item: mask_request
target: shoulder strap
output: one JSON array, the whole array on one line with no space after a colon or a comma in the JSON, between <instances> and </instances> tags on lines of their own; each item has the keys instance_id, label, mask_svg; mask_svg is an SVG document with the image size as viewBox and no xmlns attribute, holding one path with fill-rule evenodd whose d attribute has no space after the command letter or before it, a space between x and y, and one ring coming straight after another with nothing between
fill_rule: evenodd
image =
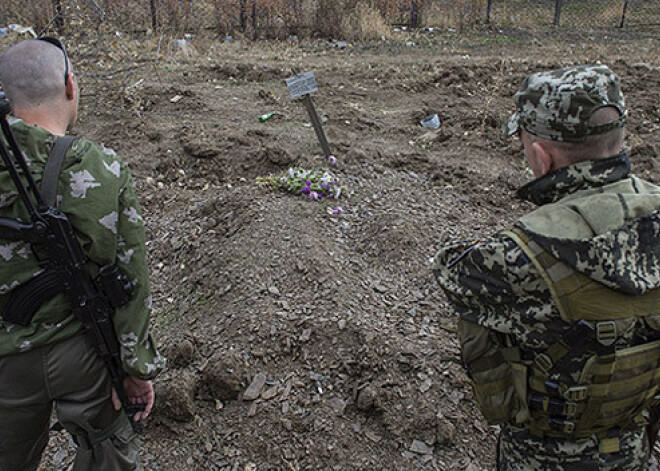
<instances>
[{"instance_id":1,"label":"shoulder strap","mask_svg":"<svg viewBox=\"0 0 660 471\"><path fill-rule=\"evenodd\" d=\"M71 144L78 138L73 136L62 136L58 137L48 156L42 180L41 189L42 196L45 204L51 207L57 207L57 185L64 159Z\"/></svg>"}]
</instances>

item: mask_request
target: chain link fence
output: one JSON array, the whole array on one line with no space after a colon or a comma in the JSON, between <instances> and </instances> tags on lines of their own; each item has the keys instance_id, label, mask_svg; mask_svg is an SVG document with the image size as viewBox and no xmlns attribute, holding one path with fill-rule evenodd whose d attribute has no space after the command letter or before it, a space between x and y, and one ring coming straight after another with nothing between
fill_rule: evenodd
<instances>
[{"instance_id":1,"label":"chain link fence","mask_svg":"<svg viewBox=\"0 0 660 471\"><path fill-rule=\"evenodd\" d=\"M380 38L380 31L387 32L393 26L450 28L462 31L492 26L525 29L561 28L584 29L631 28L642 26L660 25L660 0L20 0L0 0L0 27L13 23L31 26L38 32L46 28L91 29L103 28L125 32L144 32L150 29L160 29L177 34L205 29L214 30L220 35L240 32L254 38L285 38L293 34L303 37L319 33L325 36L343 36L354 24L374 23L375 37Z\"/></svg>"},{"instance_id":2,"label":"chain link fence","mask_svg":"<svg viewBox=\"0 0 660 471\"><path fill-rule=\"evenodd\" d=\"M660 25L660 0L490 0L487 14L487 22L494 25L522 28L535 28L553 26L580 29L618 28L652 25Z\"/></svg>"}]
</instances>

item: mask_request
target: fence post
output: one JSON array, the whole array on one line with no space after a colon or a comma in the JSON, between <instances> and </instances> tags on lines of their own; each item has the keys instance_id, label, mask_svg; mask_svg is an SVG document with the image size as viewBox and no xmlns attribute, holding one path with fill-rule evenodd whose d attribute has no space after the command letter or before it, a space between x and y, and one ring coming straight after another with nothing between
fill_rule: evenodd
<instances>
[{"instance_id":1,"label":"fence post","mask_svg":"<svg viewBox=\"0 0 660 471\"><path fill-rule=\"evenodd\" d=\"M52 0L55 15L54 24L55 28L60 32L62 31L63 25L63 20L62 9L60 0Z\"/></svg>"},{"instance_id":2,"label":"fence post","mask_svg":"<svg viewBox=\"0 0 660 471\"><path fill-rule=\"evenodd\" d=\"M251 7L251 12L252 34L252 40L256 40L258 36L257 31L257 0L252 0Z\"/></svg>"},{"instance_id":3,"label":"fence post","mask_svg":"<svg viewBox=\"0 0 660 471\"><path fill-rule=\"evenodd\" d=\"M489 24L490 24L491 20L491 16L492 6L493 0L488 0L486 14L486 23Z\"/></svg>"},{"instance_id":4,"label":"fence post","mask_svg":"<svg viewBox=\"0 0 660 471\"><path fill-rule=\"evenodd\" d=\"M628 4L628 0L625 0L624 2L621 20L620 25L619 27L622 28L624 27L626 15Z\"/></svg>"},{"instance_id":5,"label":"fence post","mask_svg":"<svg viewBox=\"0 0 660 471\"><path fill-rule=\"evenodd\" d=\"M417 1L413 0L411 3L410 12L410 27L413 28L417 28L419 25L419 18Z\"/></svg>"},{"instance_id":6,"label":"fence post","mask_svg":"<svg viewBox=\"0 0 660 471\"><path fill-rule=\"evenodd\" d=\"M554 26L559 26L560 24L560 20L561 10L563 2L563 0L555 0L555 9Z\"/></svg>"},{"instance_id":7,"label":"fence post","mask_svg":"<svg viewBox=\"0 0 660 471\"><path fill-rule=\"evenodd\" d=\"M157 15L156 0L150 0L151 21L152 25L152 30L155 32L157 28Z\"/></svg>"}]
</instances>

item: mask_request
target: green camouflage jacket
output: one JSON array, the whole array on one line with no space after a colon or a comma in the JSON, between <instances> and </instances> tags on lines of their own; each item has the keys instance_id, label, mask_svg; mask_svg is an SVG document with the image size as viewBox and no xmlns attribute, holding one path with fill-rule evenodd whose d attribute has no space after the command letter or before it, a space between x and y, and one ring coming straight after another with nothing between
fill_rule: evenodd
<instances>
[{"instance_id":1,"label":"green camouflage jacket","mask_svg":"<svg viewBox=\"0 0 660 471\"><path fill-rule=\"evenodd\" d=\"M520 190L519 196L542 206L517 222L516 226L536 235L535 240L547 251L578 271L612 289L635 296L660 287L660 188L630 175L629 157L623 154L611 158L584 162L563 168L532 182ZM458 243L444 247L436 256L436 275L461 323L469 328L459 329L463 358L467 365L500 346L495 339L479 351L470 344L483 331L486 338L506 334L527 358L533 358L561 338L570 327L561 317L547 285L532 262L514 240L501 232L475 243ZM641 429L623 433L620 453L599 454L596 438L570 442L559 438L542 440L529 435L524 428L505 423L500 440L500 469L645 469L646 445ZM615 346L627 346L645 340L649 334L649 328L641 322L618 337ZM576 379L583 366L578 357L572 365L565 366Z\"/></svg>"},{"instance_id":2,"label":"green camouflage jacket","mask_svg":"<svg viewBox=\"0 0 660 471\"><path fill-rule=\"evenodd\" d=\"M151 308L143 222L129 169L113 151L81 138L74 142L66 156L58 184L57 196L59 207L69 218L87 257L96 265L116 264L133 283L134 288L130 301L115 312L114 323L120 344L124 369L129 375L143 379L153 378L164 366L164 358L160 356L149 332L149 313ZM83 331L81 323L73 316L68 302L63 295L58 295L41 306L28 326L24 327L0 321L0 356L12 355L69 338ZM0 314L13 290L34 277L40 269L28 243L0 239ZM41 185L41 178L49 151L56 137L41 128L16 121L11 125L16 138L27 159L37 185ZM0 216L29 222L29 216L6 169L2 167L0 171Z\"/></svg>"}]
</instances>

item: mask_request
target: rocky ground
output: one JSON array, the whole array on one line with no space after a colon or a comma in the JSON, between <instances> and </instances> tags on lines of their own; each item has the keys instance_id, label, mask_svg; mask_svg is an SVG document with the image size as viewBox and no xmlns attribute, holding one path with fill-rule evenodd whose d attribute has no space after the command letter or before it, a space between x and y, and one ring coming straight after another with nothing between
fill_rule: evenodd
<instances>
[{"instance_id":1,"label":"rocky ground","mask_svg":"<svg viewBox=\"0 0 660 471\"><path fill-rule=\"evenodd\" d=\"M72 48L83 89L84 107L77 132L116 149L132 166L145 215L155 304L154 329L171 365L157 381L157 406L143 439L146 470L338 470L493 469L496 430L481 420L460 362L453 317L432 275L431 257L446 240L477 238L505 227L530 207L515 199L514 190L529 178L518 142L502 138L500 127L512 109L512 97L523 76L533 71L586 62L604 61L622 76L631 114L628 141L637 175L660 182L660 91L657 35L638 32L549 35L496 31L475 35L413 35L375 44L347 44L322 41L274 43L222 42L212 38L195 38L189 51L180 51L163 38L115 38L101 45L80 37ZM338 201L315 202L271 190L256 183L257 177L286 171L293 166L331 171L347 189ZM289 99L284 82L293 69L316 72L320 91L313 96L338 163L333 167L322 155L302 104ZM74 454L65 437L55 432L41 469L66 470ZM419 120L436 112L442 124L437 131L420 127ZM268 122L259 123L258 115L276 113ZM340 205L344 214L331 214Z\"/></svg>"}]
</instances>

